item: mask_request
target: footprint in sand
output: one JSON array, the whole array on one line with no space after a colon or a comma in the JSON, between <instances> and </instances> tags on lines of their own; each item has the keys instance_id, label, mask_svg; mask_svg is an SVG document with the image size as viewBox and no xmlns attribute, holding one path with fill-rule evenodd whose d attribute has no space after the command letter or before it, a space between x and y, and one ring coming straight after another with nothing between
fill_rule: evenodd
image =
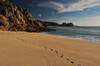
<instances>
[{"instance_id":1,"label":"footprint in sand","mask_svg":"<svg viewBox=\"0 0 100 66\"><path fill-rule=\"evenodd\" d=\"M68 58L64 58L72 64L74 64L74 61L72 61ZM63 58L64 56L64 54L60 55L60 58ZM50 51L54 51L54 49L50 48ZM58 54L58 52L59 51L55 50L55 53ZM83 66L80 64L76 65L79 66ZM47 49L47 47L43 47L46 49Z\"/></svg>"},{"instance_id":2,"label":"footprint in sand","mask_svg":"<svg viewBox=\"0 0 100 66\"><path fill-rule=\"evenodd\" d=\"M44 47L44 49L47 49L47 47Z\"/></svg>"},{"instance_id":3,"label":"footprint in sand","mask_svg":"<svg viewBox=\"0 0 100 66\"><path fill-rule=\"evenodd\" d=\"M49 49L52 51L53 51L53 49Z\"/></svg>"},{"instance_id":4,"label":"footprint in sand","mask_svg":"<svg viewBox=\"0 0 100 66\"><path fill-rule=\"evenodd\" d=\"M73 63L75 62L71 61L70 60L71 64L75 64Z\"/></svg>"},{"instance_id":5,"label":"footprint in sand","mask_svg":"<svg viewBox=\"0 0 100 66\"><path fill-rule=\"evenodd\" d=\"M79 64L78 64L77 66L83 66Z\"/></svg>"},{"instance_id":6,"label":"footprint in sand","mask_svg":"<svg viewBox=\"0 0 100 66\"><path fill-rule=\"evenodd\" d=\"M69 58L67 58L65 59L69 61Z\"/></svg>"},{"instance_id":7,"label":"footprint in sand","mask_svg":"<svg viewBox=\"0 0 100 66\"><path fill-rule=\"evenodd\" d=\"M47 47L43 47L46 49L47 49Z\"/></svg>"},{"instance_id":8,"label":"footprint in sand","mask_svg":"<svg viewBox=\"0 0 100 66\"><path fill-rule=\"evenodd\" d=\"M63 58L65 56L63 54L59 57Z\"/></svg>"},{"instance_id":9,"label":"footprint in sand","mask_svg":"<svg viewBox=\"0 0 100 66\"><path fill-rule=\"evenodd\" d=\"M65 59L68 61L70 61L71 64L74 64L74 61L72 61L68 58Z\"/></svg>"},{"instance_id":10,"label":"footprint in sand","mask_svg":"<svg viewBox=\"0 0 100 66\"><path fill-rule=\"evenodd\" d=\"M58 54L58 52L59 51L55 50L56 54Z\"/></svg>"}]
</instances>

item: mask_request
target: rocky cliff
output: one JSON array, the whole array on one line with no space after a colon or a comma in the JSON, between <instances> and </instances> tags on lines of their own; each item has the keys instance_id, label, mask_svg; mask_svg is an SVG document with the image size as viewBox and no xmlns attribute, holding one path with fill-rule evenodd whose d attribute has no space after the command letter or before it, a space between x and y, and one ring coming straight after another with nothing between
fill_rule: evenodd
<instances>
[{"instance_id":1,"label":"rocky cliff","mask_svg":"<svg viewBox=\"0 0 100 66\"><path fill-rule=\"evenodd\" d=\"M18 6L14 4L7 0L0 0L0 30L13 31L23 31L34 32L45 31L46 30L43 26L38 20L37 22L33 16L32 18L31 12L30 14L27 8L23 8L20 6Z\"/></svg>"}]
</instances>

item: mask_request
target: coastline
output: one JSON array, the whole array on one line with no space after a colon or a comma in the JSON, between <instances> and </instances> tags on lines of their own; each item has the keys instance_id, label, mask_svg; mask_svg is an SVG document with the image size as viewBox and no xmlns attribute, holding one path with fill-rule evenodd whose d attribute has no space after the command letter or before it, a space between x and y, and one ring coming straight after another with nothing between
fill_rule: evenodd
<instances>
[{"instance_id":1,"label":"coastline","mask_svg":"<svg viewBox=\"0 0 100 66\"><path fill-rule=\"evenodd\" d=\"M98 44L94 42L90 42L67 38L57 36L48 34L40 33L35 33L19 32L12 32L4 31L0 31L0 61L0 66L100 66L100 62L99 64L100 58L100 54L99 52L100 48L100 44Z\"/></svg>"},{"instance_id":2,"label":"coastline","mask_svg":"<svg viewBox=\"0 0 100 66\"><path fill-rule=\"evenodd\" d=\"M74 40L77 40L86 42L90 42L100 44L100 42L93 41L89 40L86 40L82 38L76 38L68 36L56 35L48 33L42 32L45 34L46 34L57 37L62 38Z\"/></svg>"}]
</instances>

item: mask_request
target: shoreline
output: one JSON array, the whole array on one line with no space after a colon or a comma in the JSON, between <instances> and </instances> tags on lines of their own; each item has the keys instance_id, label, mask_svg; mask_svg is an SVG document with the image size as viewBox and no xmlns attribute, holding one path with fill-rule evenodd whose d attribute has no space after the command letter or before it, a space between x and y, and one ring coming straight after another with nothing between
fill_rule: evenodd
<instances>
[{"instance_id":1,"label":"shoreline","mask_svg":"<svg viewBox=\"0 0 100 66\"><path fill-rule=\"evenodd\" d=\"M79 38L70 37L66 36L56 35L47 33L43 33L46 34L57 37L62 38L70 39L75 40L83 41L86 42L90 42L100 44L100 42L92 41Z\"/></svg>"},{"instance_id":2,"label":"shoreline","mask_svg":"<svg viewBox=\"0 0 100 66\"><path fill-rule=\"evenodd\" d=\"M0 66L100 66L100 62L99 64L100 59L100 55L99 51L100 49L100 44L96 44L98 43L84 41L71 39L68 38L58 37L54 35L47 34L41 33L36 33L20 32L0 31L0 61Z\"/></svg>"}]
</instances>

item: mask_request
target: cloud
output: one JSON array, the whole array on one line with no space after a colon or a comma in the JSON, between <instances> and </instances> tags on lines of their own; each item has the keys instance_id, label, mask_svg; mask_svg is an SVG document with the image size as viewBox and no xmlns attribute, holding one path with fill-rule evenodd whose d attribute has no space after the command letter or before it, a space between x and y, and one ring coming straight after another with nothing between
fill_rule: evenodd
<instances>
[{"instance_id":1,"label":"cloud","mask_svg":"<svg viewBox=\"0 0 100 66\"><path fill-rule=\"evenodd\" d=\"M82 26L100 26L100 16L87 16L89 17L82 18L78 20L77 19L77 23L76 21L77 25Z\"/></svg>"},{"instance_id":2,"label":"cloud","mask_svg":"<svg viewBox=\"0 0 100 66\"><path fill-rule=\"evenodd\" d=\"M92 8L93 7L100 6L100 0L79 0L79 1L71 3L62 3L54 1L52 1L40 3L36 6L41 7L51 8L54 9L58 11L58 13L71 12L78 11L82 11L87 8Z\"/></svg>"},{"instance_id":3,"label":"cloud","mask_svg":"<svg viewBox=\"0 0 100 66\"><path fill-rule=\"evenodd\" d=\"M69 17L55 18L49 18L43 19L44 21L48 21L60 23L65 22L67 23L71 22L76 25L81 26L100 26L100 16L87 16L87 17L76 19L78 18L73 17ZM42 20L42 19L41 18L41 20Z\"/></svg>"},{"instance_id":4,"label":"cloud","mask_svg":"<svg viewBox=\"0 0 100 66\"><path fill-rule=\"evenodd\" d=\"M76 22L76 18L71 16L72 17L66 16L64 17L55 17L51 18L53 17L50 18L40 19L44 21L55 22L59 23L66 22L66 23L73 22L73 23Z\"/></svg>"}]
</instances>

